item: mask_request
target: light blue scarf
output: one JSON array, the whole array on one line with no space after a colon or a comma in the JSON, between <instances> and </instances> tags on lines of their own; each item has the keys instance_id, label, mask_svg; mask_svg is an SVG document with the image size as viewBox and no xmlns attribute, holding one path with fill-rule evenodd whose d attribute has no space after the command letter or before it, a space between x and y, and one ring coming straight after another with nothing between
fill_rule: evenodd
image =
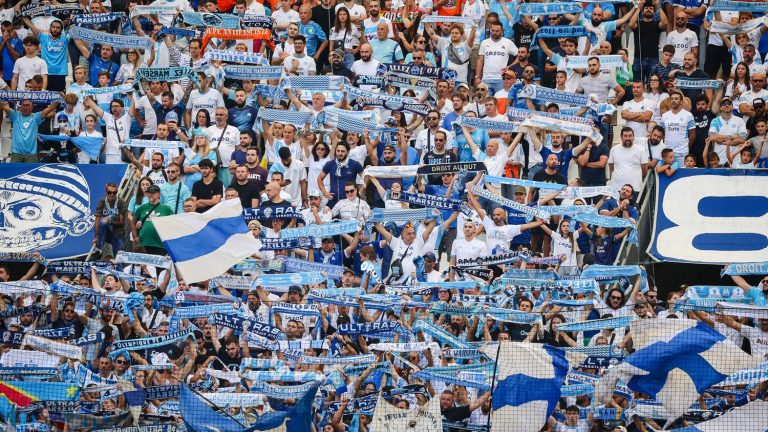
<instances>
[{"instance_id":1,"label":"light blue scarf","mask_svg":"<svg viewBox=\"0 0 768 432\"><path fill-rule=\"evenodd\" d=\"M48 104L56 102L62 103L64 102L62 94L59 92L45 91L0 91L0 100L8 102L14 102L26 100L29 100L34 103L46 103Z\"/></svg>"},{"instance_id":2,"label":"light blue scarf","mask_svg":"<svg viewBox=\"0 0 768 432\"><path fill-rule=\"evenodd\" d=\"M561 331L572 331L576 332L589 331L608 329L623 328L629 326L631 322L635 320L635 317L631 316L627 316L623 317L618 317L585 321L581 322L569 323L559 325L558 328Z\"/></svg>"},{"instance_id":3,"label":"light blue scarf","mask_svg":"<svg viewBox=\"0 0 768 432\"><path fill-rule=\"evenodd\" d=\"M238 80L268 80L279 79L282 75L283 71L281 66L253 66L231 65L227 65L223 67L225 75L228 78Z\"/></svg>"},{"instance_id":4,"label":"light blue scarf","mask_svg":"<svg viewBox=\"0 0 768 432\"><path fill-rule=\"evenodd\" d=\"M764 275L768 274L768 262L754 262L750 263L737 263L729 264L726 268L721 271L721 277L725 275Z\"/></svg>"},{"instance_id":5,"label":"light blue scarf","mask_svg":"<svg viewBox=\"0 0 768 432\"><path fill-rule=\"evenodd\" d=\"M71 38L85 41L90 43L106 45L124 48L131 48L149 50L152 45L152 40L146 37L138 36L129 36L107 33L76 26L71 26L68 33Z\"/></svg>"},{"instance_id":6,"label":"light blue scarf","mask_svg":"<svg viewBox=\"0 0 768 432\"><path fill-rule=\"evenodd\" d=\"M289 239L303 237L312 237L317 238L332 237L338 235L354 232L358 230L358 223L354 220L347 221L342 221L319 225L315 224L302 227L292 228L288 228L281 230L280 235L282 239Z\"/></svg>"},{"instance_id":7,"label":"light blue scarf","mask_svg":"<svg viewBox=\"0 0 768 432\"><path fill-rule=\"evenodd\" d=\"M324 275L333 280L340 280L344 270L343 266L306 261L295 258L287 258L284 263L285 271L291 273L299 273L303 272L318 273Z\"/></svg>"}]
</instances>

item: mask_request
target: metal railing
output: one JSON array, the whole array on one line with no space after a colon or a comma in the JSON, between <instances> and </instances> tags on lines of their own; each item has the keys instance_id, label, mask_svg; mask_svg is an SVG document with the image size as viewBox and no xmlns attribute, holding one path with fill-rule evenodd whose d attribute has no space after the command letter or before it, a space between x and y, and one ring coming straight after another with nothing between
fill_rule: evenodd
<instances>
[{"instance_id":1,"label":"metal railing","mask_svg":"<svg viewBox=\"0 0 768 432\"><path fill-rule=\"evenodd\" d=\"M656 174L654 170L649 170L645 178L637 199L638 208L640 215L637 223L638 245L634 245L629 242L626 235L622 242L614 264L616 265L635 264L646 262L646 251L651 239L653 226L652 222L655 209L655 202Z\"/></svg>"}]
</instances>

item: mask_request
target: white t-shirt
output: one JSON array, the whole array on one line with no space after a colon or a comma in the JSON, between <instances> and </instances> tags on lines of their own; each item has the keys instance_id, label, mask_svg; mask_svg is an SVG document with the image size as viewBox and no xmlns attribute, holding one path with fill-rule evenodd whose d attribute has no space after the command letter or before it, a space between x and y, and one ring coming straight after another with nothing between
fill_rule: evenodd
<instances>
[{"instance_id":1,"label":"white t-shirt","mask_svg":"<svg viewBox=\"0 0 768 432\"><path fill-rule=\"evenodd\" d=\"M218 107L224 107L224 101L221 93L217 90L212 88L201 94L199 90L195 89L191 91L186 107L191 113L191 118L193 123L197 117L198 110L206 109L213 120L215 116L215 109Z\"/></svg>"},{"instance_id":2,"label":"white t-shirt","mask_svg":"<svg viewBox=\"0 0 768 432\"><path fill-rule=\"evenodd\" d=\"M423 236L417 235L411 245L406 245L400 237L393 237L392 241L389 245L392 251L392 260L401 259L403 274L394 282L399 283L405 281L416 269L415 265L413 262L413 257L422 255L422 250L424 246Z\"/></svg>"},{"instance_id":3,"label":"white t-shirt","mask_svg":"<svg viewBox=\"0 0 768 432\"><path fill-rule=\"evenodd\" d=\"M156 0L150 4L153 6L173 6L178 10L184 12L195 12L191 7L189 1L185 0ZM175 14L161 14L157 16L159 21L164 27L170 27L174 18Z\"/></svg>"},{"instance_id":4,"label":"white t-shirt","mask_svg":"<svg viewBox=\"0 0 768 432\"><path fill-rule=\"evenodd\" d=\"M220 128L215 124L205 129L207 134L208 134L210 147L212 149L218 148L219 155L223 166L228 166L230 162L232 153L239 144L240 136L240 131L235 126L227 125L225 129Z\"/></svg>"},{"instance_id":5,"label":"white t-shirt","mask_svg":"<svg viewBox=\"0 0 768 432\"><path fill-rule=\"evenodd\" d=\"M366 18L363 22L364 33L369 40L376 38L377 27L379 23L383 22L387 24L388 28L388 32L387 37L390 39L394 39L394 35L392 22L388 19L379 15L379 19L373 21L371 17Z\"/></svg>"},{"instance_id":6,"label":"white t-shirt","mask_svg":"<svg viewBox=\"0 0 768 432\"><path fill-rule=\"evenodd\" d=\"M352 48L360 45L360 39L361 35L359 31L356 26L352 26L352 30L348 31L342 27L339 31L334 31L332 27L329 36L330 41L334 42L334 46L339 47L343 38L343 43L344 49L352 49Z\"/></svg>"},{"instance_id":7,"label":"white t-shirt","mask_svg":"<svg viewBox=\"0 0 768 432\"><path fill-rule=\"evenodd\" d=\"M742 325L740 333L742 336L748 338L750 341L752 355L766 361L768 354L768 332L763 331L761 328Z\"/></svg>"},{"instance_id":8,"label":"white t-shirt","mask_svg":"<svg viewBox=\"0 0 768 432\"><path fill-rule=\"evenodd\" d=\"M644 98L638 102L633 99L624 103L623 106L623 110L632 113L642 113L649 112L653 115L653 109L654 103L651 101ZM626 121L626 126L633 128L635 138L642 138L647 136L647 122L628 121Z\"/></svg>"},{"instance_id":9,"label":"white t-shirt","mask_svg":"<svg viewBox=\"0 0 768 432\"><path fill-rule=\"evenodd\" d=\"M453 70L457 73L456 81L466 83L468 82L469 62L468 63L471 53L471 49L466 42L462 41L459 45L453 45L448 37L440 37L438 41L437 47L443 55L442 54L441 66ZM461 63L455 63L450 59L456 59L461 61Z\"/></svg>"},{"instance_id":10,"label":"white t-shirt","mask_svg":"<svg viewBox=\"0 0 768 432\"><path fill-rule=\"evenodd\" d=\"M300 17L298 12L290 8L286 13L281 8L271 14L274 21L275 25L287 24L300 22Z\"/></svg>"},{"instance_id":11,"label":"white t-shirt","mask_svg":"<svg viewBox=\"0 0 768 432\"><path fill-rule=\"evenodd\" d=\"M415 141L415 149L421 150L422 156L428 152L432 151L435 147L434 140L434 134L428 129L424 129L419 132ZM442 127L438 130L446 134L445 150L449 150L453 149L453 134L450 133Z\"/></svg>"},{"instance_id":12,"label":"white t-shirt","mask_svg":"<svg viewBox=\"0 0 768 432\"><path fill-rule=\"evenodd\" d=\"M285 167L282 162L278 162L279 166L285 169L284 176L283 178L292 182L282 188L292 196L291 205L296 206L301 206L302 202L301 187L301 181L307 179L307 171L303 161L292 159L290 167Z\"/></svg>"},{"instance_id":13,"label":"white t-shirt","mask_svg":"<svg viewBox=\"0 0 768 432\"><path fill-rule=\"evenodd\" d=\"M689 131L695 129L695 123L692 114L688 111L683 109L676 114L671 110L663 114L661 118L661 125L665 130L665 142L669 148L673 149L676 156L683 156L687 155L689 151L688 144Z\"/></svg>"},{"instance_id":14,"label":"white t-shirt","mask_svg":"<svg viewBox=\"0 0 768 432\"><path fill-rule=\"evenodd\" d=\"M106 159L105 163L110 164L119 164L124 163L121 159L121 154L120 143L129 138L129 132L132 118L125 112L119 119L115 119L111 113L104 111L102 118L105 123L107 131L107 141L104 152ZM115 128L117 125L117 131Z\"/></svg>"},{"instance_id":15,"label":"white t-shirt","mask_svg":"<svg viewBox=\"0 0 768 432\"><path fill-rule=\"evenodd\" d=\"M293 60L297 60L299 64L296 74L300 76L307 76L311 74L309 73L316 74L316 64L314 60L311 56L305 55L301 57L296 57L294 53L283 60L283 66L286 71L287 72L291 70L293 66Z\"/></svg>"},{"instance_id":16,"label":"white t-shirt","mask_svg":"<svg viewBox=\"0 0 768 432\"><path fill-rule=\"evenodd\" d=\"M351 70L355 75L360 76L377 76L378 65L381 63L372 56L369 62L365 62L362 60L357 60L352 64ZM362 89L371 90L375 88L375 86L365 85L361 85L360 88Z\"/></svg>"},{"instance_id":17,"label":"white t-shirt","mask_svg":"<svg viewBox=\"0 0 768 432\"><path fill-rule=\"evenodd\" d=\"M698 47L699 45L698 35L689 29L686 29L682 32L678 32L676 29L668 33L667 38L667 44L672 44L675 48L675 53L671 61L673 63L680 65L682 65L684 56L686 53L690 52L693 47Z\"/></svg>"},{"instance_id":18,"label":"white t-shirt","mask_svg":"<svg viewBox=\"0 0 768 432\"><path fill-rule=\"evenodd\" d=\"M344 2L339 2L335 7L335 13L342 7L346 7L349 12L350 18L354 19L356 17L360 17L368 14L366 10L362 5L355 3L354 2L351 8L347 6Z\"/></svg>"},{"instance_id":19,"label":"white t-shirt","mask_svg":"<svg viewBox=\"0 0 768 432\"><path fill-rule=\"evenodd\" d=\"M712 120L708 134L710 136L717 134L722 135L737 135L742 138L746 139L748 135L745 122L742 118L732 115L730 119L726 121L721 115ZM718 154L720 161L727 161L726 145L715 143L713 149L714 152ZM735 158L735 162L739 160L739 158Z\"/></svg>"},{"instance_id":20,"label":"white t-shirt","mask_svg":"<svg viewBox=\"0 0 768 432\"><path fill-rule=\"evenodd\" d=\"M573 239L573 233L570 233L570 238L565 238L557 231L553 231L551 235L552 241L552 256L559 257L563 255L566 255L566 260L561 262L561 267L572 267L577 265L575 249L576 242Z\"/></svg>"},{"instance_id":21,"label":"white t-shirt","mask_svg":"<svg viewBox=\"0 0 768 432\"><path fill-rule=\"evenodd\" d=\"M502 37L497 42L491 39L487 39L482 42L479 49L479 55L484 56L482 80L500 80L502 69L507 66L508 56L511 55L516 56L518 51L516 45L509 39Z\"/></svg>"},{"instance_id":22,"label":"white t-shirt","mask_svg":"<svg viewBox=\"0 0 768 432\"><path fill-rule=\"evenodd\" d=\"M642 165L648 163L648 152L638 145L634 144L628 148L619 144L613 146L610 151L608 163L613 164L612 183L614 187L619 188L625 184L631 184L635 190L639 190L642 185Z\"/></svg>"},{"instance_id":23,"label":"white t-shirt","mask_svg":"<svg viewBox=\"0 0 768 432\"><path fill-rule=\"evenodd\" d=\"M13 68L13 73L18 74L17 91L24 91L26 82L31 79L36 75L48 75L48 64L41 58L36 56L32 57L22 56L15 61Z\"/></svg>"},{"instance_id":24,"label":"white t-shirt","mask_svg":"<svg viewBox=\"0 0 768 432\"><path fill-rule=\"evenodd\" d=\"M157 120L156 113L151 104L147 96L146 95L141 97L138 101L136 105L136 110L144 110L144 118L146 122L146 125L143 130L143 135L155 135L157 128Z\"/></svg>"},{"instance_id":25,"label":"white t-shirt","mask_svg":"<svg viewBox=\"0 0 768 432\"><path fill-rule=\"evenodd\" d=\"M521 233L520 225L507 225L497 226L491 218L486 215L483 219L483 224L486 234L486 243L488 251L493 251L498 246L505 248L509 248L511 240Z\"/></svg>"},{"instance_id":26,"label":"white t-shirt","mask_svg":"<svg viewBox=\"0 0 768 432\"><path fill-rule=\"evenodd\" d=\"M475 160L484 162L488 171L488 175L493 176L503 176L505 166L509 160L506 154L506 149L498 149L496 156L489 156L484 152L479 149L473 154Z\"/></svg>"},{"instance_id":27,"label":"white t-shirt","mask_svg":"<svg viewBox=\"0 0 768 432\"><path fill-rule=\"evenodd\" d=\"M466 239L457 239L453 242L450 254L451 258L455 257L457 261L461 260L487 256L489 255L486 243L476 237L468 242Z\"/></svg>"}]
</instances>

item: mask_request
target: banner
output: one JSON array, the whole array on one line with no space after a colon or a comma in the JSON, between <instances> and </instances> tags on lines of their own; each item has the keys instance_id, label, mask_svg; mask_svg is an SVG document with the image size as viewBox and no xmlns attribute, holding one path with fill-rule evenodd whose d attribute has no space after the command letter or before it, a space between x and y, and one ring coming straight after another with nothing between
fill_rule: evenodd
<instances>
[{"instance_id":1,"label":"banner","mask_svg":"<svg viewBox=\"0 0 768 432\"><path fill-rule=\"evenodd\" d=\"M656 206L653 235L647 251L655 260L709 264L746 263L768 261L768 222L766 218L765 199L768 194L768 170L716 169L681 169L673 177L656 175Z\"/></svg>"},{"instance_id":2,"label":"banner","mask_svg":"<svg viewBox=\"0 0 768 432\"><path fill-rule=\"evenodd\" d=\"M450 80L455 81L456 77L456 71L450 69L430 66L422 66L410 64L401 64L381 63L377 69L377 75L383 76L389 72L400 73L425 78Z\"/></svg>"},{"instance_id":3,"label":"banner","mask_svg":"<svg viewBox=\"0 0 768 432\"><path fill-rule=\"evenodd\" d=\"M3 202L14 203L13 208L7 206L2 209L4 228L0 233L0 249L6 252L39 252L48 259L62 259L86 255L92 246L95 204L103 197L103 185L109 182L119 183L127 165L23 164L5 163L0 174L0 192L4 193ZM22 207L25 215L33 216L22 217Z\"/></svg>"}]
</instances>

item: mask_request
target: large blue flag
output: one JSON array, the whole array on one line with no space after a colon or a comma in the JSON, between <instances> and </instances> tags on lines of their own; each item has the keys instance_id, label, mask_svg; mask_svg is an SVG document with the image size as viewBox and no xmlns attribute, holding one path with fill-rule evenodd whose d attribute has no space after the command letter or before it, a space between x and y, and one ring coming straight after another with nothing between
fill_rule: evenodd
<instances>
[{"instance_id":1,"label":"large blue flag","mask_svg":"<svg viewBox=\"0 0 768 432\"><path fill-rule=\"evenodd\" d=\"M757 367L760 359L747 354L717 331L701 322L681 319L671 320L650 319L634 321L630 326L635 352L626 358L624 362L611 369L595 387L595 395L602 401L609 401L617 382L622 379L631 390L649 395L662 403L669 415L668 420L674 420L687 411L703 391L709 387L721 382L739 370Z\"/></svg>"},{"instance_id":2,"label":"large blue flag","mask_svg":"<svg viewBox=\"0 0 768 432\"><path fill-rule=\"evenodd\" d=\"M286 412L279 411L266 414L260 417L257 422L249 426L244 426L232 418L215 411L202 397L197 395L186 385L182 383L180 391L180 405L181 413L187 428L191 432L207 432L211 431L226 432L245 432L268 431L279 428L286 422ZM308 423L305 430L310 430ZM312 392L313 397L316 392Z\"/></svg>"},{"instance_id":3,"label":"large blue flag","mask_svg":"<svg viewBox=\"0 0 768 432\"><path fill-rule=\"evenodd\" d=\"M126 165L20 164L4 164L0 174L0 221L0 249L4 252L39 252L48 259L63 259L87 254L91 247L93 238L94 211L99 200L104 197L104 186L109 182L119 183L126 169Z\"/></svg>"},{"instance_id":4,"label":"large blue flag","mask_svg":"<svg viewBox=\"0 0 768 432\"><path fill-rule=\"evenodd\" d=\"M537 432L541 430L554 410L561 395L561 389L569 370L571 360L577 365L587 357L577 353L565 352L547 345L515 342L500 342L499 346L485 346L480 349L484 354L497 361L497 375L492 397L492 414L491 423L493 431L506 432Z\"/></svg>"},{"instance_id":5,"label":"large blue flag","mask_svg":"<svg viewBox=\"0 0 768 432\"><path fill-rule=\"evenodd\" d=\"M715 419L678 429L673 429L672 432L717 432L728 431L751 432L762 432L768 429L768 402L761 400L756 400L748 404L734 409Z\"/></svg>"}]
</instances>

